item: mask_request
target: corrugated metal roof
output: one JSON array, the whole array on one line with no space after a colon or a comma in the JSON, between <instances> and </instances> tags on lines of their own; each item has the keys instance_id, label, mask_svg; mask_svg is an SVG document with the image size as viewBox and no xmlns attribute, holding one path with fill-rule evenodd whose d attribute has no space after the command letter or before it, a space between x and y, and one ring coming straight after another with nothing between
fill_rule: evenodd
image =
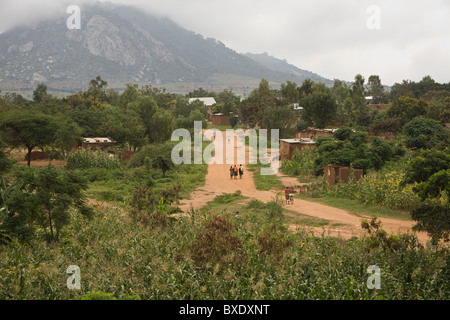
<instances>
[{"instance_id":1,"label":"corrugated metal roof","mask_svg":"<svg viewBox=\"0 0 450 320\"><path fill-rule=\"evenodd\" d=\"M189 103L191 103L197 100L198 100L202 102L207 106L211 106L217 103L213 97L202 97L200 98L191 98L189 99Z\"/></svg>"},{"instance_id":2,"label":"corrugated metal roof","mask_svg":"<svg viewBox=\"0 0 450 320\"><path fill-rule=\"evenodd\" d=\"M279 140L285 142L290 143L307 144L315 144L315 141L312 139L306 138L303 138L299 139L281 139Z\"/></svg>"},{"instance_id":3,"label":"corrugated metal roof","mask_svg":"<svg viewBox=\"0 0 450 320\"><path fill-rule=\"evenodd\" d=\"M112 139L104 137L94 137L92 138L83 138L83 142L86 143L116 143Z\"/></svg>"}]
</instances>

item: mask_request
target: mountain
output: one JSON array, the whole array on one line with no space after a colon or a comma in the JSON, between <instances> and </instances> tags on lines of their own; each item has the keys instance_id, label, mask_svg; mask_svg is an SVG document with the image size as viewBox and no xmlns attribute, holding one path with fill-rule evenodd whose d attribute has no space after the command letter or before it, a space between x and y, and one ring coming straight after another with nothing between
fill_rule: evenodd
<instances>
[{"instance_id":1,"label":"mountain","mask_svg":"<svg viewBox=\"0 0 450 320\"><path fill-rule=\"evenodd\" d=\"M18 27L0 35L0 90L16 90L33 89L39 83L45 83L49 88L74 92L88 87L89 81L99 75L113 88L124 88L126 83L147 84L164 87L169 90L188 92L201 85L205 89L248 88L255 87L263 77L276 85L290 80L299 83L313 75L318 79L327 80L292 66L288 68L286 63L277 68L274 57L271 64L260 56L239 54L216 39L208 38L185 29L169 19L155 16L141 11L135 7L102 3L81 6L81 30L68 30L67 25L68 14L63 13L57 18L40 22L33 27Z\"/></svg>"},{"instance_id":2,"label":"mountain","mask_svg":"<svg viewBox=\"0 0 450 320\"><path fill-rule=\"evenodd\" d=\"M324 78L319 75L309 71L301 69L293 65L288 63L286 60L282 60L269 55L267 52L260 54L255 54L249 53L243 54L246 56L265 67L273 71L298 77L303 79L308 78L316 82L322 82L328 84L333 84L334 81Z\"/></svg>"}]
</instances>

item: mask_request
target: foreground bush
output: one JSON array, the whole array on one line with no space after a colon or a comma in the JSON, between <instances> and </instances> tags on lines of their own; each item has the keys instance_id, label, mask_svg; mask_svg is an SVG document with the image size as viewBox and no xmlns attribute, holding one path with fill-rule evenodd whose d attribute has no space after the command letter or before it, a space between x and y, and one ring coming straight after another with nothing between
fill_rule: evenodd
<instances>
[{"instance_id":1,"label":"foreground bush","mask_svg":"<svg viewBox=\"0 0 450 320\"><path fill-rule=\"evenodd\" d=\"M57 243L49 245L42 241L33 242L32 247L14 241L0 247L0 299L125 299L131 296L137 299L277 299L450 299L450 256L448 248L425 248L410 239L406 240L400 237L388 247L382 240L373 245L375 239L367 241L354 238L347 240L318 237L305 230L289 233L276 221L270 222L268 215L262 214L261 210L267 210L263 204L252 202L249 206L241 208L238 216L221 211L216 213L198 212L189 217L180 217L174 222L161 229L150 229L142 224L135 223L118 209L99 209L92 221L78 215L73 215L64 237ZM66 283L69 276L66 272L69 265L78 265L81 271L81 290L68 290ZM367 267L377 265L381 270L381 288L372 290L367 287L368 274ZM233 242L225 242L219 239L220 234ZM206 241L210 236L214 242Z\"/></svg>"}]
</instances>

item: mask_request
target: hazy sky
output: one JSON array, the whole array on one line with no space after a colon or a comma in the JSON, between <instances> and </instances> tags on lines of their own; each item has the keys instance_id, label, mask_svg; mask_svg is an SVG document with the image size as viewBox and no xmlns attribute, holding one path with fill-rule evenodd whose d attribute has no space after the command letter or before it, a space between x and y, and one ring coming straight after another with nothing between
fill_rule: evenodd
<instances>
[{"instance_id":1,"label":"hazy sky","mask_svg":"<svg viewBox=\"0 0 450 320\"><path fill-rule=\"evenodd\" d=\"M217 39L233 50L242 53L267 53L297 66L331 79L335 78L350 81L360 72L367 80L370 75L378 74L383 83L388 85L405 80L420 81L423 76L429 75L438 82L445 83L450 82L450 0L444 0L241 0L110 0L114 3L133 4L141 8L170 18L182 26L205 36ZM64 10L70 3L82 6L83 0L64 1L56 0L0 0L0 33L18 24L35 21L43 17L48 17Z\"/></svg>"}]
</instances>

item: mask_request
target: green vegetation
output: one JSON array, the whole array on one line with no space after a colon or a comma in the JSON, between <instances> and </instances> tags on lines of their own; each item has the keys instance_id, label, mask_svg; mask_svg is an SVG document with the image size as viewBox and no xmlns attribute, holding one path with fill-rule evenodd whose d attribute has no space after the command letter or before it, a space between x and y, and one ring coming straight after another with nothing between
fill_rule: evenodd
<instances>
[{"instance_id":1,"label":"green vegetation","mask_svg":"<svg viewBox=\"0 0 450 320\"><path fill-rule=\"evenodd\" d=\"M218 203L215 212L198 210L190 216L166 221L165 227L159 223L136 223L130 216L124 215L117 209L98 208L92 220L76 214L71 215L67 231L60 241L51 245L39 241L33 242L33 248L15 241L0 251L0 298L5 299L177 299L225 299L229 300L288 299L368 299L438 299L447 300L450 296L449 286L450 262L448 249L436 250L423 247L410 237L385 235L380 228L361 240L355 239L345 240L329 237L317 237L302 229L294 233L289 233L278 219L279 205L275 202L265 204L254 200L240 207L238 216L227 208L231 202L225 201L221 208ZM81 290L67 290L65 269L75 261L81 270ZM382 269L381 289L369 290L366 284L369 276L366 269L375 264Z\"/></svg>"},{"instance_id":2,"label":"green vegetation","mask_svg":"<svg viewBox=\"0 0 450 320\"><path fill-rule=\"evenodd\" d=\"M388 208L382 206L370 204L363 203L359 201L346 198L341 198L335 195L322 195L318 198L314 198L307 196L299 196L297 198L320 203L333 207L348 211L357 215L374 216L382 218L389 218L403 220L413 220L407 212Z\"/></svg>"},{"instance_id":3,"label":"green vegetation","mask_svg":"<svg viewBox=\"0 0 450 320\"><path fill-rule=\"evenodd\" d=\"M253 179L256 186L257 190L261 190L265 191L269 190L273 188L282 188L283 186L281 182L278 177L274 174L264 175L261 174L261 168L270 168L270 165L266 165L259 163L257 164L248 164L247 166L248 170L253 171Z\"/></svg>"},{"instance_id":4,"label":"green vegetation","mask_svg":"<svg viewBox=\"0 0 450 320\"><path fill-rule=\"evenodd\" d=\"M447 88L424 78L420 85L431 90L422 93L414 84L397 85L392 92L384 91L378 76L371 76L366 87L363 75L357 75L352 86L336 81L332 89L308 80L299 86L291 81L282 85L280 90L271 89L265 79L243 102L229 90L218 93L198 89L186 96L168 93L160 89L129 84L122 94L107 88L107 82L98 77L90 82L89 90L59 99L48 93L45 85L37 85L32 102L17 95L0 95L0 299L241 299L450 299L450 254L444 242L449 239L449 135L443 124L449 121ZM417 221L416 230L428 232L433 241L425 247L412 235L389 235L376 218L361 221L361 227L368 232L364 238L341 239L311 234L310 228L332 227L329 221L304 215L284 208L281 198L268 199L265 203L244 197L240 192L219 195L201 209L182 214L177 205L196 188L204 184L207 165L174 164L170 159L174 144L170 139L172 129L183 128L192 134L194 121L201 121L206 129L207 108L202 102L188 103L188 97L213 96L218 102L214 110L239 115L240 125L280 130L280 137L293 137L296 128L337 126L334 136L316 139L316 149L296 152L291 160L282 162L281 172L310 183L299 197L341 208L356 214ZM321 178L323 167L328 164L347 165L364 171L364 177L328 187ZM22 155L24 147L29 156L32 150L47 151L52 159L62 159L63 167L30 168L14 163L15 153ZM261 169L269 167L260 162L246 166L252 172L258 191L284 187L277 175L261 175ZM90 136L108 136L117 142L104 153L79 149L80 138ZM76 263L82 271L82 290L70 290L66 287L67 267ZM382 289L369 290L367 267L377 265L382 271ZM380 103L391 103L383 110L371 109L363 98L368 92ZM305 103L303 111L293 110L292 104ZM294 232L289 231L288 224L301 226ZM389 142L384 135L394 135Z\"/></svg>"}]
</instances>

